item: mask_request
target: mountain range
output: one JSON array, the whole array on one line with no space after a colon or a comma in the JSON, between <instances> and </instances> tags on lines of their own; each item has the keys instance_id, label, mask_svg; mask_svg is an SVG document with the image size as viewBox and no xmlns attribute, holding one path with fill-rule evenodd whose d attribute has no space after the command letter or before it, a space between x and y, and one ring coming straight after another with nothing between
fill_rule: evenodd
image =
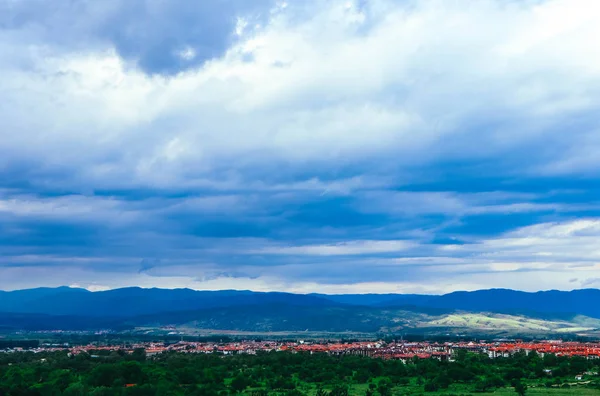
<instances>
[{"instance_id":1,"label":"mountain range","mask_svg":"<svg viewBox=\"0 0 600 396\"><path fill-rule=\"evenodd\" d=\"M590 289L570 291L546 291L531 293L505 289L496 289L467 292L455 292L443 295L387 294L346 294L338 295L240 291L231 290L215 291L198 291L187 289L155 289L127 288L95 292L77 288L59 287L0 292L0 328L6 331L21 330L87 330L105 328L124 330L170 327L191 331L195 330L277 332L313 331L326 332L397 332L402 331L445 332L452 331L469 332L478 331L498 333L593 333L600 329L600 289Z\"/></svg>"}]
</instances>

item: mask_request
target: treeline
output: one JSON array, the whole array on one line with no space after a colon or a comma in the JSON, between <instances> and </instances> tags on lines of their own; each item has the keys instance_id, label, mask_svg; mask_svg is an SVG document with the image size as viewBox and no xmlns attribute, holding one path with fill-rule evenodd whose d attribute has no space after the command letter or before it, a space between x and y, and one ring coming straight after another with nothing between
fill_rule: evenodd
<instances>
[{"instance_id":1,"label":"treeline","mask_svg":"<svg viewBox=\"0 0 600 396\"><path fill-rule=\"evenodd\" d=\"M0 396L117 395L147 395L151 396L186 395L220 396L240 393L254 396L287 395L347 396L349 389L361 389L361 394L386 396L397 394L406 386L426 393L459 386L467 392L485 392L511 385L519 394L526 394L527 386L534 383L550 387L573 381L574 376L587 372L591 376L599 369L600 361L592 361L579 357L570 358L547 355L542 358L534 353L527 356L521 353L509 358L490 359L486 355L458 353L454 362L443 362L433 359L416 359L405 364L396 360L385 360L354 356L337 357L324 354L297 354L278 352L228 356L216 354L191 354L169 353L147 358L143 350L137 350L132 355L120 351L108 352L102 351L71 356L64 352L34 354L29 352L0 354Z\"/></svg>"},{"instance_id":2,"label":"treeline","mask_svg":"<svg viewBox=\"0 0 600 396\"><path fill-rule=\"evenodd\" d=\"M37 348L40 344L41 343L37 340L1 340L0 338L0 350L4 349L21 348L28 349L33 348Z\"/></svg>"}]
</instances>

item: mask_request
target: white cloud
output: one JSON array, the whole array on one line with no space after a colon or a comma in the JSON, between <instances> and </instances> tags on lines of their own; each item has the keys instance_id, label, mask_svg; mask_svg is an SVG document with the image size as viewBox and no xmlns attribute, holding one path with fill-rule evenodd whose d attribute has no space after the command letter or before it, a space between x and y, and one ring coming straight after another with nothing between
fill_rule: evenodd
<instances>
[{"instance_id":1,"label":"white cloud","mask_svg":"<svg viewBox=\"0 0 600 396\"><path fill-rule=\"evenodd\" d=\"M416 241L404 241L396 234L384 238L374 224L359 237L343 226L330 228L335 242L307 235L294 244L262 238L241 240L169 234L170 216L201 215L228 216L255 215L254 221L282 200L300 206L308 201L302 194L314 192L357 200L347 204L364 215L458 218L486 214L564 212L598 209L596 204L560 204L535 194L427 192L386 192L381 190L417 180L431 167L441 175L455 163L471 171L518 178L523 175L576 175L593 173L599 164L600 48L594 41L600 34L600 3L594 0L552 0L505 2L499 0L417 1L373 0L369 2L317 1L278 3L260 24L252 15L233 20L237 40L223 53L200 65L198 43L182 38L175 54L187 67L166 77L136 66L106 35L94 36L98 29L89 16L113 14L121 2L95 6L77 28L81 39L55 39L59 24L16 24L0 31L0 176L17 185L27 185L25 192L0 190L0 215L2 219L52 220L79 219L97 224L124 225L164 219L164 223L141 236L130 234L127 241L154 252L190 256L227 251L248 256L294 256L341 259L327 268L336 276L352 268L360 279L361 266L387 282L318 281L328 290L396 289L390 275L395 266L408 271L418 290L499 286L508 281L526 289L525 271L534 272L544 279L540 287L571 287L598 279L600 227L595 219L540 224L486 239L473 236L470 245L427 245L436 230L409 229ZM280 263L245 268L249 278L224 276L202 282L184 268L178 277L140 275L110 283L108 276L98 281L102 288L135 283L203 287L312 290L324 262ZM96 189L143 189L164 191L194 189L209 191L205 196L134 203L88 194ZM71 256L76 264L80 255L16 252L10 247L13 263L27 264L39 258L56 264ZM28 282L18 268L1 268L4 285ZM409 255L417 256L348 262L342 256ZM39 197L37 189L82 192L86 195ZM92 282L91 273L72 273L56 284L71 284L71 276ZM26 235L15 220L5 228L14 234ZM70 23L73 16L57 14L53 22ZM293 217L283 209L274 215L283 221ZM578 282L566 283L570 272L577 273ZM300 277L294 283L286 277L286 271ZM129 271L136 266L126 262L121 269ZM40 277L48 276L44 269L35 270ZM494 165L478 169L479 161ZM231 263L218 263L224 267L241 267ZM122 251L105 254L120 257Z\"/></svg>"},{"instance_id":2,"label":"white cloud","mask_svg":"<svg viewBox=\"0 0 600 396\"><path fill-rule=\"evenodd\" d=\"M350 161L394 154L394 162L413 165L436 159L489 157L548 136L550 123L567 123L571 115L597 110L600 85L600 54L591 38L598 36L600 8L596 2L559 0L505 4L499 1L419 2L407 7L406 3L377 0L360 13L369 14L365 21L343 2L322 3L305 18L291 18L291 9L273 14L268 24L201 68L170 77L148 76L122 62L113 50L55 52L29 36L0 32L1 46L19 54L31 67L23 68L23 61L4 59L0 87L4 93L2 153L6 161L40 161L47 167L65 168L92 183L118 184L126 181L152 185L173 184L205 175L218 166L245 168L271 159L300 165L306 161ZM504 125L481 131L477 125L486 117L503 120ZM570 130L568 142L576 143L587 131ZM584 149L596 153L598 144ZM579 152L573 147L570 159Z\"/></svg>"},{"instance_id":3,"label":"white cloud","mask_svg":"<svg viewBox=\"0 0 600 396\"><path fill-rule=\"evenodd\" d=\"M358 255L397 252L407 250L416 245L409 241L389 240L391 241L373 241L363 240L361 241L351 241L332 244L320 245L291 246L275 247L266 247L259 250L252 251L249 253L260 254L299 255L329 256L346 255Z\"/></svg>"},{"instance_id":4,"label":"white cloud","mask_svg":"<svg viewBox=\"0 0 600 396\"><path fill-rule=\"evenodd\" d=\"M12 194L4 197L0 193L0 218L8 216L14 216L18 218L27 218L40 220L45 219L80 221L90 221L115 224L119 223L124 224L139 220L142 215L139 211L132 207L127 207L122 200L109 197L99 197L79 195L72 195L53 197L41 197L33 195L19 194Z\"/></svg>"},{"instance_id":5,"label":"white cloud","mask_svg":"<svg viewBox=\"0 0 600 396\"><path fill-rule=\"evenodd\" d=\"M542 257L547 261L553 261L574 267L578 264L586 263L600 269L600 250L597 245L600 240L600 220L594 219L582 219L578 220L559 223L546 223L522 228L508 233L498 238L483 241L481 244L465 246L467 250L472 249L479 250L485 255L493 257L511 257L516 260L525 261L534 257Z\"/></svg>"},{"instance_id":6,"label":"white cloud","mask_svg":"<svg viewBox=\"0 0 600 396\"><path fill-rule=\"evenodd\" d=\"M440 214L457 218L470 215L522 213L549 212L570 212L595 209L599 206L593 203L579 204L564 204L552 202L542 202L549 194L514 193L499 191L480 193L460 193L452 191L400 191L378 190L373 189L358 195L356 207L359 211L366 213L386 213L405 216L416 217L433 214Z\"/></svg>"},{"instance_id":7,"label":"white cloud","mask_svg":"<svg viewBox=\"0 0 600 396\"><path fill-rule=\"evenodd\" d=\"M196 56L196 52L193 47L186 46L177 53L177 54L181 59L185 61L189 61L193 60Z\"/></svg>"}]
</instances>

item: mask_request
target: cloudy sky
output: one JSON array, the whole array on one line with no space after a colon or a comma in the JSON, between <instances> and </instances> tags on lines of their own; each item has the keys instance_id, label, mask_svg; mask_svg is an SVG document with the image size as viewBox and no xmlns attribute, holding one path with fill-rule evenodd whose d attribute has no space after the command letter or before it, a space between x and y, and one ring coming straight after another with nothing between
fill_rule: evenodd
<instances>
[{"instance_id":1,"label":"cloudy sky","mask_svg":"<svg viewBox=\"0 0 600 396\"><path fill-rule=\"evenodd\" d=\"M271 290L302 292L395 292L438 293L496 287L530 290L600 287L600 48L600 3L596 0L239 0L52 0L0 0L0 289L69 285L98 290L125 286Z\"/></svg>"}]
</instances>

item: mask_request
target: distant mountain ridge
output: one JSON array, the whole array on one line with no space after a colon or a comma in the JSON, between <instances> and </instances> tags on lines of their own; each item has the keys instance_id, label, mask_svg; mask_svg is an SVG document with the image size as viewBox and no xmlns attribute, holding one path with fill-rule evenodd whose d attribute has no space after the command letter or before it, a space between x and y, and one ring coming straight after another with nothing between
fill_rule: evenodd
<instances>
[{"instance_id":1,"label":"distant mountain ridge","mask_svg":"<svg viewBox=\"0 0 600 396\"><path fill-rule=\"evenodd\" d=\"M200 291L189 289L163 289L153 288L147 289L135 287L93 292L78 288L61 287L57 288L41 288L11 291L0 291L0 312L33 313L57 315L125 316L243 305L258 305L266 303L280 303L311 306L345 305L373 307L396 307L409 306L474 311L502 312L521 311L525 312L578 314L600 318L600 289L585 289L570 291L555 291L525 292L506 289L493 289L474 291L458 291L443 295L391 294L297 294L281 292L259 292L232 290L210 291Z\"/></svg>"},{"instance_id":2,"label":"distant mountain ridge","mask_svg":"<svg viewBox=\"0 0 600 396\"><path fill-rule=\"evenodd\" d=\"M61 287L56 289L44 288L4 292L0 293L0 312L21 313L32 313L52 315L82 315L100 317L116 317L145 315L166 312L236 306L242 306L281 303L292 305L308 305L312 306L329 305L337 305L335 302L316 296L274 292L261 293L257 292L229 290L215 291L197 291L189 289L145 289L136 287L94 292L83 289Z\"/></svg>"},{"instance_id":3,"label":"distant mountain ridge","mask_svg":"<svg viewBox=\"0 0 600 396\"><path fill-rule=\"evenodd\" d=\"M588 289L569 291L547 291L531 293L505 289L494 289L469 292L455 292L443 295L389 294L343 294L337 295L225 290L219 291L197 291L189 289L144 289L136 287L94 292L83 289L62 287L10 291L0 291L0 328L47 329L63 326L72 329L101 328L127 328L176 324L208 329L255 331L374 331L429 326L425 323L456 324L471 324L473 317L491 326L509 322L516 329L520 320L536 320L535 327L544 328L539 320L554 321L550 326L569 327L562 322L596 323L600 316L600 289ZM452 313L470 313L469 320L459 320ZM482 312L487 319L476 316ZM500 315L512 315L509 320Z\"/></svg>"}]
</instances>

